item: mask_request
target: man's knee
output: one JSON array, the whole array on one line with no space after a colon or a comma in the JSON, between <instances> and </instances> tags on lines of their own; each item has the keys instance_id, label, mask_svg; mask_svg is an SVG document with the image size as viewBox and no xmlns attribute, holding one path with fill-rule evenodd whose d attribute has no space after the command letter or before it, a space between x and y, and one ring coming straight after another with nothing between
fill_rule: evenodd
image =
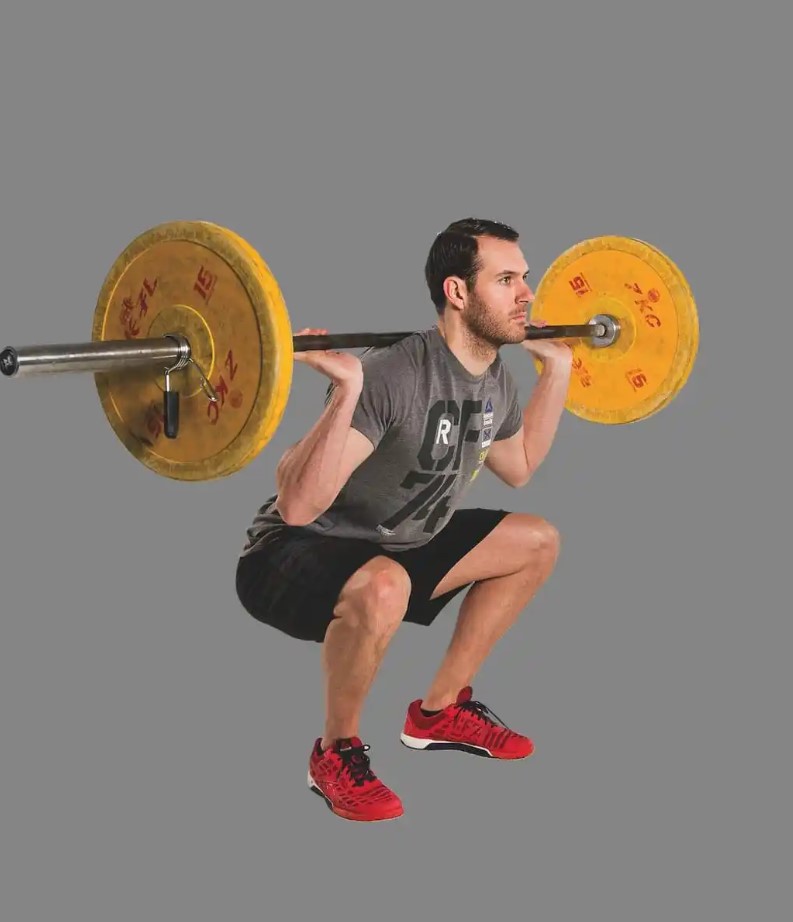
<instances>
[{"instance_id":1,"label":"man's knee","mask_svg":"<svg viewBox=\"0 0 793 922\"><path fill-rule=\"evenodd\" d=\"M561 549L561 537L558 528L548 521L540 517L534 516L527 516L522 522L523 544L527 553L527 566L540 566L550 572L556 564Z\"/></svg>"},{"instance_id":2,"label":"man's knee","mask_svg":"<svg viewBox=\"0 0 793 922\"><path fill-rule=\"evenodd\" d=\"M392 632L402 620L407 609L411 590L411 581L406 570L390 558L378 557L371 560L352 575L343 588L333 614L362 629L380 635Z\"/></svg>"},{"instance_id":3,"label":"man's knee","mask_svg":"<svg viewBox=\"0 0 793 922\"><path fill-rule=\"evenodd\" d=\"M559 555L561 544L561 537L558 528L548 521L543 519L540 528L539 542L541 552L553 562L554 564Z\"/></svg>"}]
</instances>

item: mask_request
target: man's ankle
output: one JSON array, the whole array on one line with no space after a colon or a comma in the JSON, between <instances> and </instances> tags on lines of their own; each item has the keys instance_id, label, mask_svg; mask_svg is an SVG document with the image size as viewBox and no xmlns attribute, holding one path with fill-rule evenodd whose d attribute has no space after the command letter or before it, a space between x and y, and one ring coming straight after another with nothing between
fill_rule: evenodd
<instances>
[{"instance_id":1,"label":"man's ankle","mask_svg":"<svg viewBox=\"0 0 793 922\"><path fill-rule=\"evenodd\" d=\"M350 739L357 736L357 733L351 733L347 734L336 734L323 736L320 742L320 747L323 752L329 749L333 748L333 746L341 740L346 739Z\"/></svg>"},{"instance_id":2,"label":"man's ankle","mask_svg":"<svg viewBox=\"0 0 793 922\"><path fill-rule=\"evenodd\" d=\"M449 696L437 696L433 698L426 698L421 701L419 706L422 711L426 713L437 713L456 701L456 694Z\"/></svg>"}]
</instances>

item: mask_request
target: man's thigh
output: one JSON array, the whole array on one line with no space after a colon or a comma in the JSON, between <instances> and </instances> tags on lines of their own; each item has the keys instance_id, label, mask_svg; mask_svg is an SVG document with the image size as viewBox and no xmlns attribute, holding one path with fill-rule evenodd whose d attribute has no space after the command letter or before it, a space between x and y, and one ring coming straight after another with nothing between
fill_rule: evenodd
<instances>
[{"instance_id":1,"label":"man's thigh","mask_svg":"<svg viewBox=\"0 0 793 922\"><path fill-rule=\"evenodd\" d=\"M393 554L394 559L403 565L411 579L412 589L408 610L405 617L405 621L423 624L430 624L443 608L465 584L457 582L451 590L437 591L439 586L451 571L491 534L509 514L506 510L498 509L472 508L457 510L443 529L426 544L420 547Z\"/></svg>"},{"instance_id":2,"label":"man's thigh","mask_svg":"<svg viewBox=\"0 0 793 922\"><path fill-rule=\"evenodd\" d=\"M239 561L237 573L237 594L243 606L252 617L298 639L321 642L334 615L334 610L343 588L354 574L380 553L376 545L367 542L328 537L297 531L265 550L255 551Z\"/></svg>"},{"instance_id":3,"label":"man's thigh","mask_svg":"<svg viewBox=\"0 0 793 922\"><path fill-rule=\"evenodd\" d=\"M525 513L508 513L460 557L439 580L430 597L435 599L470 583L518 572L551 554L555 554L559 543L558 533L554 526L541 517Z\"/></svg>"}]
</instances>

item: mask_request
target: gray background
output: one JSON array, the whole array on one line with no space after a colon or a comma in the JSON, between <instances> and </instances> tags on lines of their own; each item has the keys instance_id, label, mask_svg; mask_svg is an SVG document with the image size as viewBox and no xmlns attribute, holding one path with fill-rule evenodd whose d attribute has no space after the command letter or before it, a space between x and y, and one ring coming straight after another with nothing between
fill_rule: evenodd
<instances>
[{"instance_id":1,"label":"gray background","mask_svg":"<svg viewBox=\"0 0 793 922\"><path fill-rule=\"evenodd\" d=\"M636 427L601 428L566 415L549 460L527 488L516 493L483 475L471 500L539 513L559 526L565 543L557 572L478 677L474 692L537 741L537 755L522 765L408 752L397 741L406 703L424 692L449 636L458 601L431 632L407 625L396 637L367 706L362 727L378 772L402 794L408 813L397 823L362 826L337 819L304 787L307 753L323 722L319 654L247 618L234 597L234 565L251 515L272 488L275 462L320 413L326 382L309 368L297 367L287 417L263 455L229 481L187 485L158 478L127 455L103 417L90 375L1 383L0 911L3 920L299 920L321 911L343 919L480 919L491 911L543 920L784 919L790 912L790 732L789 477L790 193L789 18L758 1L709 17L704 3L450 4L291 3L267 11L252 4L49 2L6 3L0 18L0 257L2 345L86 340L100 282L122 248L139 232L163 220L200 217L231 226L263 254L283 287L295 327L400 330L434 322L421 271L432 237L450 221L473 213L517 224L536 280L560 251L588 235L638 235L667 251L684 268L699 302L703 345L688 388L660 415ZM526 400L536 377L519 349L505 356Z\"/></svg>"}]
</instances>

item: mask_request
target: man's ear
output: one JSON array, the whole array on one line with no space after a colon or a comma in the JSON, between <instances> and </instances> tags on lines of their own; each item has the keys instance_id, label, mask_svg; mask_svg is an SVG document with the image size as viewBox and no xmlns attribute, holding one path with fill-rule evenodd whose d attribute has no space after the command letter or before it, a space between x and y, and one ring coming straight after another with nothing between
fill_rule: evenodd
<instances>
[{"instance_id":1,"label":"man's ear","mask_svg":"<svg viewBox=\"0 0 793 922\"><path fill-rule=\"evenodd\" d=\"M465 283L462 278L455 276L449 276L444 280L443 287L444 293L449 303L454 307L461 309L465 306Z\"/></svg>"}]
</instances>

